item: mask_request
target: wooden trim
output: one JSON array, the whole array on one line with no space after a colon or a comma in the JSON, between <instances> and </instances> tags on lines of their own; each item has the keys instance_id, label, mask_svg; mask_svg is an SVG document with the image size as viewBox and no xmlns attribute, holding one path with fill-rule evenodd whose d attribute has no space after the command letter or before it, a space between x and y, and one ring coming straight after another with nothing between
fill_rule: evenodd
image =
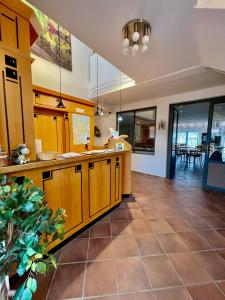
<instances>
[{"instance_id":1,"label":"wooden trim","mask_svg":"<svg viewBox=\"0 0 225 300\"><path fill-rule=\"evenodd\" d=\"M18 30L19 32L18 27L18 18L17 15L15 20L16 24L16 35L17 49L19 49L19 34Z\"/></svg>"},{"instance_id":2,"label":"wooden trim","mask_svg":"<svg viewBox=\"0 0 225 300\"><path fill-rule=\"evenodd\" d=\"M4 71L2 71L2 75L3 91L4 100L5 116L6 127L7 135L7 141L8 151L10 154L10 141L9 130L8 113L7 105L6 92L5 79L5 75Z\"/></svg>"},{"instance_id":3,"label":"wooden trim","mask_svg":"<svg viewBox=\"0 0 225 300\"><path fill-rule=\"evenodd\" d=\"M27 142L25 140L25 133L24 118L24 113L23 102L23 98L22 83L21 76L19 76L19 80L20 96L21 111L22 115L22 125L23 139L23 143Z\"/></svg>"},{"instance_id":4,"label":"wooden trim","mask_svg":"<svg viewBox=\"0 0 225 300\"><path fill-rule=\"evenodd\" d=\"M65 100L72 101L70 102L75 102L81 104L87 105L88 106L95 107L96 105L96 103L90 100L78 98L73 96L71 96L67 94L61 94L61 97ZM33 91L35 92L39 92L39 93L47 95L56 97L60 97L60 93L56 91L51 90L46 88L34 85L33 86Z\"/></svg>"},{"instance_id":5,"label":"wooden trim","mask_svg":"<svg viewBox=\"0 0 225 300\"><path fill-rule=\"evenodd\" d=\"M28 6L22 2L18 0L0 0L0 4L1 4L12 11L17 15L18 15L24 19L28 21L30 21L31 16L34 14L33 10Z\"/></svg>"},{"instance_id":6,"label":"wooden trim","mask_svg":"<svg viewBox=\"0 0 225 300\"><path fill-rule=\"evenodd\" d=\"M91 161L96 160L95 162L109 158L120 154L132 152L129 150L119 150L121 151L108 152L100 154L84 155L79 156L72 158L64 159L66 160L59 159L48 161L33 161L27 164L19 165L11 165L4 167L0 167L0 174L5 174L15 172L21 172L29 170L44 168L48 168L56 167L60 165L67 165L75 163L79 163L83 161Z\"/></svg>"}]
</instances>

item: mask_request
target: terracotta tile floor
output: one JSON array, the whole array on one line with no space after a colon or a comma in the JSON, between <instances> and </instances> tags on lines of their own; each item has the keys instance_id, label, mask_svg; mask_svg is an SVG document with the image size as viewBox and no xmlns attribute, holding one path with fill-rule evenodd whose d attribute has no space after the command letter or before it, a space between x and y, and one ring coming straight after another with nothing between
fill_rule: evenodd
<instances>
[{"instance_id":1,"label":"terracotta tile floor","mask_svg":"<svg viewBox=\"0 0 225 300\"><path fill-rule=\"evenodd\" d=\"M133 193L136 198L136 202L123 202L121 206L65 246L60 252L60 256L58 260L58 269L40 281L39 291L35 299L42 300L86 299L105 300L225 300L225 195L203 191L200 187L180 184L176 182L136 173L132 173Z\"/></svg>"}]
</instances>

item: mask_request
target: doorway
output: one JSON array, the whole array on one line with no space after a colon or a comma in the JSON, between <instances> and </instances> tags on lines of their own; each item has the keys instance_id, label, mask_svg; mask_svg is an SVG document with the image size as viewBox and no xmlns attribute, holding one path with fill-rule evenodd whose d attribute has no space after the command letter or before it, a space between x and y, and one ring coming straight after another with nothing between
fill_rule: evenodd
<instances>
[{"instance_id":1,"label":"doorway","mask_svg":"<svg viewBox=\"0 0 225 300\"><path fill-rule=\"evenodd\" d=\"M208 119L209 113L209 102L200 102L196 103L178 104L173 106L173 120L171 154L170 173L169 178L174 180L174 183L181 185L184 184L191 186L202 186L207 146Z\"/></svg>"},{"instance_id":2,"label":"doorway","mask_svg":"<svg viewBox=\"0 0 225 300\"><path fill-rule=\"evenodd\" d=\"M201 186L205 189L209 189L218 191L225 192L225 97L218 97L211 99L203 100L170 105L170 110L167 161L167 178L173 180L175 184L194 186Z\"/></svg>"}]
</instances>

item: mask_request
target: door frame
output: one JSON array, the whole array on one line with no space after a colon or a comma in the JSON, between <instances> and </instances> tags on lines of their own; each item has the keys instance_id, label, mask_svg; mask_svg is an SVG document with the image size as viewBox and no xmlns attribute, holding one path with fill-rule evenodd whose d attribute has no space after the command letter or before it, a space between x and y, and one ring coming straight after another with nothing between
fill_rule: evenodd
<instances>
[{"instance_id":1,"label":"door frame","mask_svg":"<svg viewBox=\"0 0 225 300\"><path fill-rule=\"evenodd\" d=\"M168 176L168 178L172 180L174 177L176 173L176 160L177 142L178 133L179 117L179 112L175 106L173 106L171 114L171 131L171 135L170 146L168 142L168 144L170 151L170 157L169 164L170 166L168 170L169 171ZM173 137L174 129L175 115L175 111L177 112L176 125L176 137L175 154L175 162L174 173L171 177L171 172L173 153L173 148L172 150L173 144Z\"/></svg>"},{"instance_id":2,"label":"door frame","mask_svg":"<svg viewBox=\"0 0 225 300\"><path fill-rule=\"evenodd\" d=\"M203 175L203 188L209 190L213 190L219 192L225 192L225 188L215 187L217 186L212 186L207 184L208 174L209 156L211 139L212 131L213 120L214 106L215 104L224 103L225 103L225 95L224 97L220 97L216 98L212 101L209 104L208 126L207 135L207 148L205 158L204 168ZM225 164L225 162L216 162L218 163Z\"/></svg>"},{"instance_id":3,"label":"door frame","mask_svg":"<svg viewBox=\"0 0 225 300\"><path fill-rule=\"evenodd\" d=\"M210 114L214 113L211 111L210 113L210 108L212 111L212 108L215 103L220 103L225 102L225 96L217 96L219 97L214 97L196 100L194 100L182 102L173 103L169 105L169 116L168 131L167 152L167 159L166 178L170 180L170 175L171 159L172 155L171 154L172 141L173 135L173 112L175 107L181 105L186 105L202 103L209 103L208 119L207 138L207 145L210 140L211 130L209 125L210 121ZM216 189L204 186L204 180L207 180L206 159L204 164L203 171L203 188L212 189L216 190ZM208 148L207 151L208 153Z\"/></svg>"}]
</instances>

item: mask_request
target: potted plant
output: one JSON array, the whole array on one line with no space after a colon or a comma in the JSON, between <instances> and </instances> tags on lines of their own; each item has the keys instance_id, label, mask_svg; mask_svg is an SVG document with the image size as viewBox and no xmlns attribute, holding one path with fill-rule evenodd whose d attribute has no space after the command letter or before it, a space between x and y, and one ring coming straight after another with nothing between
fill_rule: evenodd
<instances>
[{"instance_id":1,"label":"potted plant","mask_svg":"<svg viewBox=\"0 0 225 300\"><path fill-rule=\"evenodd\" d=\"M56 267L56 261L54 256L48 252L48 246L50 242L59 238L63 240L64 234L65 210L60 208L54 215L45 200L45 193L38 187L33 185L31 179L23 178L19 180L15 178L8 179L6 175L0 175L0 286L4 287L7 291L6 299L11 297L16 300L30 300L37 289L37 282L36 278L37 274L45 274L51 266ZM20 277L25 278L22 283L12 296L9 286L9 275L16 272ZM0 290L0 296L4 292Z\"/></svg>"}]
</instances>

